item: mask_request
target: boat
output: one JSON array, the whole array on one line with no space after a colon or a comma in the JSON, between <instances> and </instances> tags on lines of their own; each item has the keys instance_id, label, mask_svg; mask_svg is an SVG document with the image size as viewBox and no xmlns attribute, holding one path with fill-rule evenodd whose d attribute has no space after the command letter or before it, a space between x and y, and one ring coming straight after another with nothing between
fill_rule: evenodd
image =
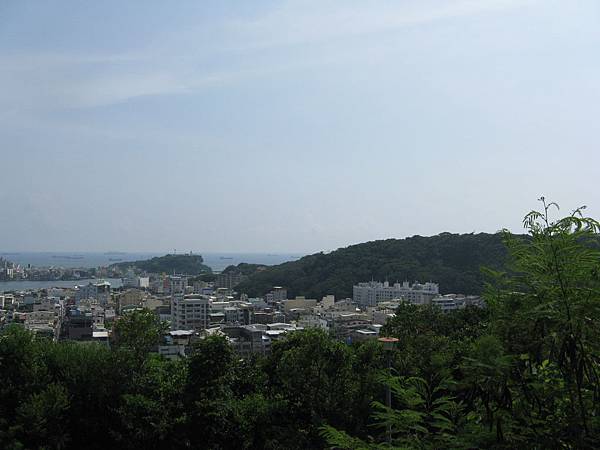
<instances>
[{"instance_id":1,"label":"boat","mask_svg":"<svg viewBox=\"0 0 600 450\"><path fill-rule=\"evenodd\" d=\"M84 259L84 256L78 255L52 255L52 258L59 259L76 260L80 260Z\"/></svg>"}]
</instances>

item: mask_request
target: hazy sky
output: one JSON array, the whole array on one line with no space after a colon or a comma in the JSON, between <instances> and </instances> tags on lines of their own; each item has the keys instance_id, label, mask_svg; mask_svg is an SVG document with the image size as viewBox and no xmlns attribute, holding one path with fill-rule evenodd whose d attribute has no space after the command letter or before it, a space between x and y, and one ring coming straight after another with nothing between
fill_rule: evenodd
<instances>
[{"instance_id":1,"label":"hazy sky","mask_svg":"<svg viewBox=\"0 0 600 450\"><path fill-rule=\"evenodd\" d=\"M493 231L506 227L519 231L522 217L542 194L561 203L565 212L584 203L593 216L600 217L600 4L597 0L347 1L262 2L258 1L46 1L2 0L0 10L0 251L163 250L301 252L326 250L373 239L454 232Z\"/></svg>"}]
</instances>

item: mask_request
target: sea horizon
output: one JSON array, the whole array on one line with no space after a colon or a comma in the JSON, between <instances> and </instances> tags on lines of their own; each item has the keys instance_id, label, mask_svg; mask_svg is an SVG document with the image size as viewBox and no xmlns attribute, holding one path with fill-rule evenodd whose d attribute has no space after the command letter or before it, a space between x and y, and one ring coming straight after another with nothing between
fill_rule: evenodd
<instances>
[{"instance_id":1,"label":"sea horizon","mask_svg":"<svg viewBox=\"0 0 600 450\"><path fill-rule=\"evenodd\" d=\"M48 251L39 252L25 251L21 252L15 251L0 251L0 257L23 266L41 267L90 268L105 267L116 263L148 259L174 253L172 252L126 252L114 250L103 252L82 252ZM193 254L202 256L205 264L215 271L221 271L228 266L243 263L275 265L300 258L305 254L289 252L284 253L266 252L192 252ZM177 254L186 254L190 252L177 252Z\"/></svg>"}]
</instances>

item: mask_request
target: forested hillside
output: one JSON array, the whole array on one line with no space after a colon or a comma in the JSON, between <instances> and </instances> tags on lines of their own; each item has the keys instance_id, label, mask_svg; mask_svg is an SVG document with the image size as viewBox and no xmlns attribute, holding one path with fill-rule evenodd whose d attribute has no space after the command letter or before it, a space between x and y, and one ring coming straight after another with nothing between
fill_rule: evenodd
<instances>
[{"instance_id":1,"label":"forested hillside","mask_svg":"<svg viewBox=\"0 0 600 450\"><path fill-rule=\"evenodd\" d=\"M203 264L203 259L201 255L185 254L168 254L161 257L156 257L146 260L142 260L118 263L111 266L111 267L125 270L130 267L150 273L173 273L191 275L197 275L203 273L211 273L211 268Z\"/></svg>"},{"instance_id":2,"label":"forested hillside","mask_svg":"<svg viewBox=\"0 0 600 450\"><path fill-rule=\"evenodd\" d=\"M343 248L327 254L319 253L303 257L299 260L270 267L253 274L237 288L239 292L244 292L252 296L260 296L275 286L285 286L290 295L303 295L319 298L327 294L335 294L337 298L352 297L352 285L361 281L375 280L402 281L433 281L440 284L440 290L445 293L481 294L483 286L482 266L497 269L504 267L507 255L507 251L500 234L457 234L443 233L432 237L413 236L405 239L392 239L369 242Z\"/></svg>"}]
</instances>

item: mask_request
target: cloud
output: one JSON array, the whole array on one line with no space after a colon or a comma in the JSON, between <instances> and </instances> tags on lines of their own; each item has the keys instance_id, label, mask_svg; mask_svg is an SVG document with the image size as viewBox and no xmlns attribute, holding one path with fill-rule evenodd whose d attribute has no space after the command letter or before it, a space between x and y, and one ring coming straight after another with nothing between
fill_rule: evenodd
<instances>
[{"instance_id":1,"label":"cloud","mask_svg":"<svg viewBox=\"0 0 600 450\"><path fill-rule=\"evenodd\" d=\"M228 23L229 31L245 38L241 41L246 48L304 44L320 42L352 36L385 32L409 26L424 24L445 19L452 19L481 14L498 12L524 6L533 1L529 0L484 0L434 1L428 0L393 2L341 2L321 0L299 2L293 1L252 20L236 20Z\"/></svg>"},{"instance_id":2,"label":"cloud","mask_svg":"<svg viewBox=\"0 0 600 450\"><path fill-rule=\"evenodd\" d=\"M155 39L145 48L126 49L116 54L96 54L40 53L5 56L0 78L2 87L0 118L21 111L49 111L67 108L88 108L115 104L146 96L193 94L210 87L268 74L324 64L348 58L350 54L343 44L344 39L360 35L379 33L432 22L506 10L522 6L526 0L477 0L437 1L428 0L395 2L336 2L325 0L300 2L290 1L257 16L213 23L202 29L179 30L163 39ZM311 52L279 52L269 53L269 49L325 43L331 41L341 41L341 47L321 48ZM222 51L226 56L216 57Z\"/></svg>"}]
</instances>

